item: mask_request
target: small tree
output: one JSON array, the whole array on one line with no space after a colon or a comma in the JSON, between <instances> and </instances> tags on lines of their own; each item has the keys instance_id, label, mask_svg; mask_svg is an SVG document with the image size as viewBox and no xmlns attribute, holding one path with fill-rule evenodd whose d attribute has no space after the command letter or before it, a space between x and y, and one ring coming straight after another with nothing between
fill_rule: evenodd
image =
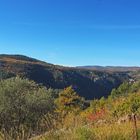
<instances>
[{"instance_id":1,"label":"small tree","mask_svg":"<svg viewBox=\"0 0 140 140\"><path fill-rule=\"evenodd\" d=\"M75 113L80 110L83 109L84 109L84 98L82 98L79 96L77 94L73 89L71 86L65 89L61 92L60 92L59 96L55 101L55 102L57 106L57 111L68 113L69 112L75 112Z\"/></svg>"},{"instance_id":2,"label":"small tree","mask_svg":"<svg viewBox=\"0 0 140 140\"><path fill-rule=\"evenodd\" d=\"M111 93L111 97L114 98L122 96L124 96L128 95L129 91L130 93L131 88L131 84L128 82L124 82L124 83L120 85L117 89L113 89Z\"/></svg>"},{"instance_id":3,"label":"small tree","mask_svg":"<svg viewBox=\"0 0 140 140\"><path fill-rule=\"evenodd\" d=\"M79 111L80 111L85 108L84 101L85 101L84 98L79 97L76 92L75 92L71 86L65 89L61 92L60 92L59 96L55 101L55 102L57 109L56 111L59 113L61 120L62 125L63 123L65 118L68 114L73 113L75 115L79 113Z\"/></svg>"}]
</instances>

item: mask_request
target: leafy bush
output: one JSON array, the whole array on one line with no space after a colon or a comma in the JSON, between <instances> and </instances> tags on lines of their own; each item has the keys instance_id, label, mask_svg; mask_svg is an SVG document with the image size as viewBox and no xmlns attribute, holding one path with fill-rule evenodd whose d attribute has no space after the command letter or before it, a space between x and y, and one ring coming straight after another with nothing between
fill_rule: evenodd
<instances>
[{"instance_id":1,"label":"leafy bush","mask_svg":"<svg viewBox=\"0 0 140 140\"><path fill-rule=\"evenodd\" d=\"M45 117L53 112L54 107L52 95L53 91L51 90L47 90L47 89L36 84L32 81L30 81L26 79L22 79L18 77L9 79L1 81L0 82L0 127L1 131L5 131L3 132L9 134L14 138L16 138L16 133L19 135L23 129L29 131L29 129L32 133L38 130L40 120L43 118L48 119L50 119Z\"/></svg>"}]
</instances>

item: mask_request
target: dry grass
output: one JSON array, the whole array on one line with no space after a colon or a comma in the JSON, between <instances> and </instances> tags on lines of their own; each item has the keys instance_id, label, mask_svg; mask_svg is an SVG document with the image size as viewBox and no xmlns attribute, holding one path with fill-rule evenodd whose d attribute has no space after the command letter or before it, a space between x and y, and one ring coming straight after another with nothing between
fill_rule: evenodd
<instances>
[{"instance_id":1,"label":"dry grass","mask_svg":"<svg viewBox=\"0 0 140 140\"><path fill-rule=\"evenodd\" d=\"M133 134L133 130L132 123L128 123L130 122L126 123L119 124L115 123L111 124L93 125L88 125L80 127L77 127L69 129L63 129L56 131L51 131L46 133L46 134L35 137L30 139L31 140L132 140L134 139ZM0 140L13 140L9 137L5 138L3 134L1 132L0 135ZM27 137L16 137L18 138L14 140L27 140ZM139 139L140 137L140 122L138 122L138 127Z\"/></svg>"},{"instance_id":2,"label":"dry grass","mask_svg":"<svg viewBox=\"0 0 140 140\"><path fill-rule=\"evenodd\" d=\"M84 127L75 128L67 130L64 130L47 133L44 135L37 137L36 137L31 140L133 140L133 132L132 123L127 123L119 124L115 123L113 124L106 124L98 126L96 125L92 125ZM140 121L138 124L138 129L139 137L140 139Z\"/></svg>"}]
</instances>

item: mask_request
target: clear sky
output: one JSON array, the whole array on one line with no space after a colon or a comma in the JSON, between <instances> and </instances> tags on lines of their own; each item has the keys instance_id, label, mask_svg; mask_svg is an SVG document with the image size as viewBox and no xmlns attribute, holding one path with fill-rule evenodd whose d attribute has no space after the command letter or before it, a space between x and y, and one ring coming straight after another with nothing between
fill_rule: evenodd
<instances>
[{"instance_id":1,"label":"clear sky","mask_svg":"<svg viewBox=\"0 0 140 140\"><path fill-rule=\"evenodd\" d=\"M136 66L140 66L140 0L0 0L0 53L17 54L21 54L37 58L51 63L71 66L82 65L115 65Z\"/></svg>"}]
</instances>

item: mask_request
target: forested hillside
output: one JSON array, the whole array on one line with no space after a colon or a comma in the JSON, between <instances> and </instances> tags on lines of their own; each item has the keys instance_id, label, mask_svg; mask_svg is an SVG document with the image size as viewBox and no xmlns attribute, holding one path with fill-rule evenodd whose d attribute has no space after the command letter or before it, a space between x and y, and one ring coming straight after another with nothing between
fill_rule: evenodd
<instances>
[{"instance_id":1,"label":"forested hillside","mask_svg":"<svg viewBox=\"0 0 140 140\"><path fill-rule=\"evenodd\" d=\"M34 81L47 87L47 88L60 89L64 89L65 87L72 86L77 91L79 95L86 98L87 99L99 98L103 96L106 97L108 96L112 89L117 87L122 83L127 80L132 79L132 73L130 76L130 72L118 71L109 71L89 70L81 68L76 68L66 67L55 65L40 61L35 59L20 55L0 55L0 78L2 79L7 77L11 77L19 75L20 77L24 77Z\"/></svg>"}]
</instances>

